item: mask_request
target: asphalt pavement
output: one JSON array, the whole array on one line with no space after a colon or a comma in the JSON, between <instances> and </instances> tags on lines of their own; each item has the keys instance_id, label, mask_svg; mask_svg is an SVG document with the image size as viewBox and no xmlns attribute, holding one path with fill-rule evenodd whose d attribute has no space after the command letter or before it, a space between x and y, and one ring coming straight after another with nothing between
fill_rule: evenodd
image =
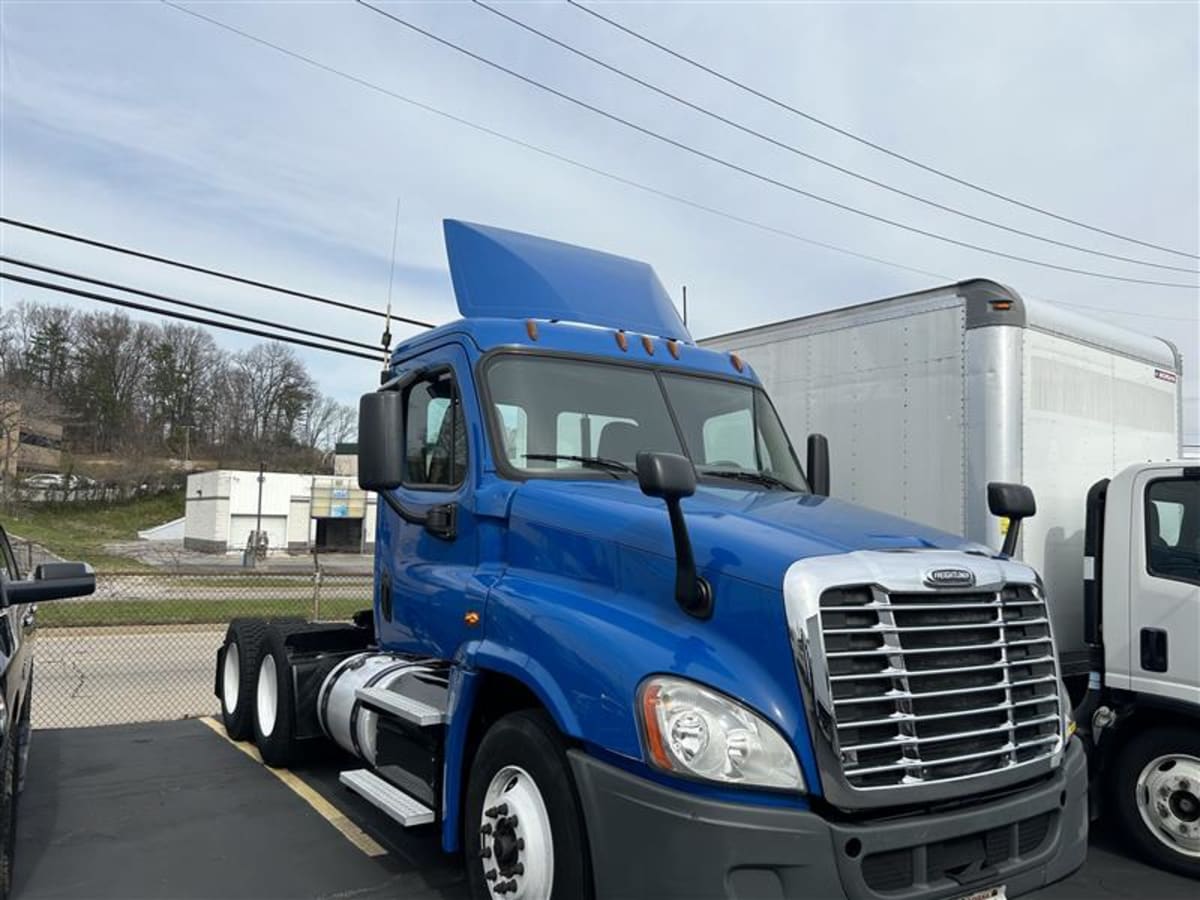
<instances>
[{"instance_id":1,"label":"asphalt pavement","mask_svg":"<svg viewBox=\"0 0 1200 900\"><path fill-rule=\"evenodd\" d=\"M58 898L62 900L190 900L194 898L385 898L460 900L466 896L459 858L443 856L433 826L404 830L337 783L337 771L345 763L329 754L296 771L291 787L203 722L190 720L166 723L36 731L21 812L17 848L14 898ZM1124 854L1118 841L1097 832L1086 865L1073 876L1029 897L1045 900L1108 898L1196 900L1200 884L1143 865ZM365 833L375 848L371 853L345 835L348 830Z\"/></svg>"}]
</instances>

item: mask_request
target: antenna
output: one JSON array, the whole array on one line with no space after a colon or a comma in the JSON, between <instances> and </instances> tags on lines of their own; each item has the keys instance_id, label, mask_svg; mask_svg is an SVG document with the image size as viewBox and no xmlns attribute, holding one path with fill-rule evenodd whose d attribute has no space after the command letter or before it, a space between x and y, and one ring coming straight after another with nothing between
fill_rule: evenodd
<instances>
[{"instance_id":1,"label":"antenna","mask_svg":"<svg viewBox=\"0 0 1200 900\"><path fill-rule=\"evenodd\" d=\"M384 352L384 367L386 370L389 360L389 353L392 336L390 330L394 276L398 238L398 230L400 210L400 197L398 196L396 203L390 268L384 332L381 337L381 342Z\"/></svg>"},{"instance_id":2,"label":"antenna","mask_svg":"<svg viewBox=\"0 0 1200 900\"><path fill-rule=\"evenodd\" d=\"M687 288L686 284L682 286L682 297L683 319L683 323L686 328L688 321L687 294Z\"/></svg>"}]
</instances>

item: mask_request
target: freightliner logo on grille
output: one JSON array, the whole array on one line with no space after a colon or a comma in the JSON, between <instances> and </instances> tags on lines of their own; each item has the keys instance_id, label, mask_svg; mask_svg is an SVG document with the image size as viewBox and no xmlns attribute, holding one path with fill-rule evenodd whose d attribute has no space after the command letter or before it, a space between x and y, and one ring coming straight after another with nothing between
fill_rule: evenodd
<instances>
[{"instance_id":1,"label":"freightliner logo on grille","mask_svg":"<svg viewBox=\"0 0 1200 900\"><path fill-rule=\"evenodd\" d=\"M959 588L970 587L975 584L975 577L972 571L962 568L947 568L929 569L924 575L924 583L928 586L936 588Z\"/></svg>"}]
</instances>

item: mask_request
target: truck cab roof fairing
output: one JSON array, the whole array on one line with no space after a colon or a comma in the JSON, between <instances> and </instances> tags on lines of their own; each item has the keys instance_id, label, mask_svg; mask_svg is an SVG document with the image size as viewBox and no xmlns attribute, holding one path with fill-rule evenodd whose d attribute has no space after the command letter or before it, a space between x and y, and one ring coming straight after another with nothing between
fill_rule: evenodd
<instances>
[{"instance_id":1,"label":"truck cab roof fairing","mask_svg":"<svg viewBox=\"0 0 1200 900\"><path fill-rule=\"evenodd\" d=\"M444 222L447 255L458 307L464 318L487 317L552 319L633 331L661 337L693 341L670 298L652 268L646 263L531 235L449 219Z\"/></svg>"}]
</instances>

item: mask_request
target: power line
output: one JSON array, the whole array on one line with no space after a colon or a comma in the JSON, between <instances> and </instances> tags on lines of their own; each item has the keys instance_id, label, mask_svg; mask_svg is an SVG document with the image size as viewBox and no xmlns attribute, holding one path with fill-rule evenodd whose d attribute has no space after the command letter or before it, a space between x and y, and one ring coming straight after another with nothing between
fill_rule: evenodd
<instances>
[{"instance_id":1,"label":"power line","mask_svg":"<svg viewBox=\"0 0 1200 900\"><path fill-rule=\"evenodd\" d=\"M1200 285L1159 281L1092 271L1009 253L979 245L903 223L814 193L707 152L638 124L518 72L371 4L365 0L354 0L360 5L412 31L529 85L668 145L768 184L851 213L940 241L995 256L1051 269L1103 279L1138 284L1197 290Z\"/></svg>"},{"instance_id":2,"label":"power line","mask_svg":"<svg viewBox=\"0 0 1200 900\"><path fill-rule=\"evenodd\" d=\"M872 141L796 107L708 66L574 0L565 0L573 7L673 57L793 114L888 156L986 195L1014 205L1093 232L1186 258L1200 259L1200 254L1181 251L1095 226L990 189Z\"/></svg>"},{"instance_id":3,"label":"power line","mask_svg":"<svg viewBox=\"0 0 1200 900\"><path fill-rule=\"evenodd\" d=\"M185 313L162 310L151 306L88 291L29 278L0 271L0 279L28 285L54 292L93 300L149 313L276 341L378 362L377 354L368 354L344 348L324 345L299 338L289 338L251 328L221 322Z\"/></svg>"},{"instance_id":4,"label":"power line","mask_svg":"<svg viewBox=\"0 0 1200 900\"><path fill-rule=\"evenodd\" d=\"M654 187L599 168L516 137L480 124L401 94L383 86L327 64L224 22L166 0L162 1L170 8L272 50L297 61L423 111L513 145L627 186L742 224L808 244L906 271L951 280L948 276L824 242L740 216Z\"/></svg>"},{"instance_id":5,"label":"power line","mask_svg":"<svg viewBox=\"0 0 1200 900\"><path fill-rule=\"evenodd\" d=\"M605 170L442 110L322 62L216 19L164 0L169 7L299 62L420 110L529 151L615 182L761 231L893 268L950 282L957 280L949 274L919 268L814 239L692 200ZM1072 304L1077 307L1110 314L1116 311L1100 307ZM1150 317L1181 321L1196 321L1168 316L1141 314Z\"/></svg>"},{"instance_id":6,"label":"power line","mask_svg":"<svg viewBox=\"0 0 1200 900\"><path fill-rule=\"evenodd\" d=\"M334 299L248 278L241 276L130 248L0 215L0 223L82 244L219 278L253 287L320 303L351 311L383 318L385 313ZM419 327L432 328L434 324L393 314L394 319Z\"/></svg>"},{"instance_id":7,"label":"power line","mask_svg":"<svg viewBox=\"0 0 1200 900\"><path fill-rule=\"evenodd\" d=\"M219 309L209 306L86 276L69 271L54 268L11 257L0 255L0 262L85 283L117 290L127 293L229 318L250 323L279 329L317 339L334 341L372 351L377 350L373 345L349 339L312 331L293 326Z\"/></svg>"},{"instance_id":8,"label":"power line","mask_svg":"<svg viewBox=\"0 0 1200 900\"><path fill-rule=\"evenodd\" d=\"M751 136L852 178L925 205L990 227L1064 248L1137 265L1192 274L1199 274L1195 268L1163 264L1082 246L1004 224L908 191L808 152L795 145L771 136L696 103L619 68L480 0L472 0L477 6L510 23L604 69L685 107Z\"/></svg>"}]
</instances>

